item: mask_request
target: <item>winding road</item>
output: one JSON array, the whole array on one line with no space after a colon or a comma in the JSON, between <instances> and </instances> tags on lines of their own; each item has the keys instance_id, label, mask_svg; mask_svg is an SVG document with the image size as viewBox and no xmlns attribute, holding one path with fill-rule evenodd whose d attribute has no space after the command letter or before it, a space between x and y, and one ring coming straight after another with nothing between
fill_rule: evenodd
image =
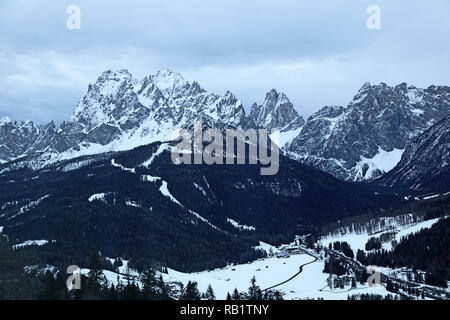
<instances>
[{"instance_id":1,"label":"winding road","mask_svg":"<svg viewBox=\"0 0 450 320\"><path fill-rule=\"evenodd\" d=\"M311 254L305 250L300 248L299 248L301 251L310 256L314 258L313 260L307 263L305 263L299 266L299 271L294 275L288 279L282 282L267 288L261 291L264 292L273 289L286 283L292 280L298 276L303 270L303 267L307 265L311 264L317 261L318 259L317 257Z\"/></svg>"}]
</instances>

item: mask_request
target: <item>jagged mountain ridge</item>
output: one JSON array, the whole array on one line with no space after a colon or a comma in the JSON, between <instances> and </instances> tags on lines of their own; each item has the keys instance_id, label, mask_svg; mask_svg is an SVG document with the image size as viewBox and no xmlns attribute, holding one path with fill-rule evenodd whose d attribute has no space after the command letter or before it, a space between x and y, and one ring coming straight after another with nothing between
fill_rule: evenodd
<instances>
[{"instance_id":1,"label":"jagged mountain ridge","mask_svg":"<svg viewBox=\"0 0 450 320\"><path fill-rule=\"evenodd\" d=\"M93 85L89 85L87 93L81 100L67 122L63 122L58 130L53 126L53 134L43 135L41 130L36 130L30 133L29 142L20 144L21 148L9 148L0 154L0 159L4 162L39 151L43 152L38 161L42 165L61 160L89 154L97 154L102 152L127 150L153 142L169 140L178 129L190 127L196 120L200 120L210 127L242 127L247 119L241 102L229 90L222 96L207 92L195 82L189 83L180 75L169 70L163 70L138 82L127 70L104 72ZM19 129L10 130L2 129L6 125L0 124L2 136L5 140L15 139L11 134ZM42 150L34 147L34 140L45 140L46 149ZM29 122L33 128L38 127Z\"/></svg>"},{"instance_id":2,"label":"jagged mountain ridge","mask_svg":"<svg viewBox=\"0 0 450 320\"><path fill-rule=\"evenodd\" d=\"M364 84L348 106L327 106L319 110L306 121L299 115L285 94L270 90L261 104L253 104L247 116L241 101L228 91L222 96L207 92L196 82L189 83L178 73L168 70L160 71L139 81L126 70L114 71L109 70L103 73L89 88L69 119L58 128L52 123L42 126L35 126L32 122L22 123L0 120L0 161L4 163L28 155L27 165L37 168L62 160L90 154L126 150L157 141L168 141L179 128L191 128L194 121L201 120L208 126L222 129L229 128L266 128L271 132L280 130L280 145L287 156L346 180L373 180L394 167L399 161L406 146L413 138L450 113L450 88L445 86L431 86L426 89L419 89L404 83L394 87L384 84L376 85ZM33 129L24 130L27 125Z\"/></svg>"},{"instance_id":3,"label":"jagged mountain ridge","mask_svg":"<svg viewBox=\"0 0 450 320\"><path fill-rule=\"evenodd\" d=\"M14 158L17 158L21 156L25 156L30 153L35 152L45 151L47 147L47 142L55 138L56 130L56 125L52 122L45 125L37 125L32 121L12 121L7 117L5 117L0 120L0 163L4 163Z\"/></svg>"},{"instance_id":4,"label":"jagged mountain ridge","mask_svg":"<svg viewBox=\"0 0 450 320\"><path fill-rule=\"evenodd\" d=\"M265 128L271 131L278 130L282 132L298 129L303 126L305 122L303 118L298 114L293 105L284 93L278 93L275 88L267 93L263 102L259 105L255 103L252 105L249 117L253 124L255 126L259 128Z\"/></svg>"}]
</instances>

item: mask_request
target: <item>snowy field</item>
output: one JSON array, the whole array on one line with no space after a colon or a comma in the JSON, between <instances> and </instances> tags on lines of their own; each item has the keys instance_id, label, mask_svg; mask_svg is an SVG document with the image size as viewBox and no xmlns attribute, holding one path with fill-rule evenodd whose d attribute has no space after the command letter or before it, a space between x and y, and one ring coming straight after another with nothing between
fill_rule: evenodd
<instances>
[{"instance_id":1,"label":"snowy field","mask_svg":"<svg viewBox=\"0 0 450 320\"><path fill-rule=\"evenodd\" d=\"M322 246L327 246L331 243L338 241L344 241L348 243L356 255L358 249L365 251L365 245L369 238L374 237L378 237L382 232L377 234L369 235L367 231L360 233L350 232L346 234L323 237L319 242ZM439 220L439 218L433 219L416 223L411 223L404 225L397 225L393 226L396 233L395 238L396 241L400 241L402 237L406 236L410 234L415 233L423 229L429 228L435 223ZM391 242L387 242L382 244L382 248L387 250L391 250L392 248ZM391 231L389 228L384 231Z\"/></svg>"},{"instance_id":2,"label":"snowy field","mask_svg":"<svg viewBox=\"0 0 450 320\"><path fill-rule=\"evenodd\" d=\"M254 275L261 289L265 289L289 279L299 271L299 266L314 260L311 256L304 254L297 254L284 258L272 257L251 262L246 264L234 265L219 269L194 273L183 273L169 268L167 274L161 273L165 282L180 282L185 285L190 281L196 281L200 292L205 292L210 283L218 299L226 299L227 292L231 294L236 287L240 292L247 291L250 284L250 280ZM302 273L290 281L274 289L279 290L284 293L284 300L315 299L322 298L328 300L346 300L349 295L367 293L386 295L390 293L384 287L372 288L358 284L357 288L350 290L350 285L344 288L331 290L328 286L327 281L328 274L323 273L324 262L319 260L304 267ZM118 278L125 285L128 272L137 278L138 274L135 270L127 270L126 260L123 260L124 264L120 269L118 273L106 270L102 271L109 283L116 285ZM80 272L84 275L88 275L89 269L82 268ZM141 282L135 282L141 287Z\"/></svg>"},{"instance_id":3,"label":"snowy field","mask_svg":"<svg viewBox=\"0 0 450 320\"><path fill-rule=\"evenodd\" d=\"M164 281L178 281L185 284L189 281L196 281L201 292L205 291L210 283L213 288L218 299L225 299L227 293L232 291L236 288L240 291L247 291L251 279L254 275L261 289L265 289L288 279L299 271L299 266L314 260L311 256L304 254L298 254L283 258L272 257L255 261L247 264L231 266L225 268L188 274L169 269L167 274L163 274ZM348 295L368 293L383 295L390 294L384 287L369 288L358 284L357 288L352 289L348 286L343 289L337 289L331 290L327 285L328 274L323 273L324 262L319 260L304 267L302 273L290 281L276 288L285 294L284 299L289 300L323 298L329 300L336 300L347 299ZM368 239L379 234L371 235L367 232L329 236L320 240L320 244L326 246L330 243L337 241L347 241L355 253L359 249L365 250L365 245ZM439 218L416 223L408 223L404 225L396 224L394 229L396 233L395 238L398 242L404 236L430 227L439 220ZM273 254L279 252L279 250L262 242L260 247L268 251L272 249ZM383 243L383 248L388 250L392 249L391 242Z\"/></svg>"},{"instance_id":4,"label":"snowy field","mask_svg":"<svg viewBox=\"0 0 450 320\"><path fill-rule=\"evenodd\" d=\"M271 254L268 258L257 260L247 264L233 265L218 269L193 273L183 273L169 268L167 273L161 273L165 282L180 282L185 285L190 281L196 281L200 292L205 292L208 286L211 285L218 299L225 299L227 294L233 292L236 287L239 292L246 292L250 284L250 279L255 276L258 284L263 290L287 280L298 273L300 266L314 260L312 256L305 254L294 254L283 257L271 256L281 253L280 249L261 242L257 248L262 249ZM349 287L331 289L328 285L327 279L329 275L323 272L324 266L324 261L320 259L303 267L303 271L290 281L275 288L284 294L284 300L315 299L322 298L326 300L346 300L349 295L368 293L382 295L390 294L383 286L372 288L358 283L356 288ZM336 241L347 241L355 253L359 249L363 250L368 239L373 236L379 236L380 232L372 236L367 231L359 233L349 232L343 235L338 234L321 239L319 243L325 246ZM391 223L387 224L391 231L396 230L395 240L399 241L402 237L430 227L440 219L433 219L416 223L396 224L394 230ZM127 270L126 261L119 271L120 275L110 271L103 271L109 282L117 284L118 275L122 283L126 281L125 273L130 272L134 275L138 275L134 270ZM382 244L384 249L391 250L391 242ZM386 273L393 275L391 270L382 270ZM82 274L87 274L88 269L82 269ZM391 218L386 218L386 222Z\"/></svg>"},{"instance_id":5,"label":"snowy field","mask_svg":"<svg viewBox=\"0 0 450 320\"><path fill-rule=\"evenodd\" d=\"M250 284L250 279L255 276L258 284L262 290L284 281L296 274L299 270L299 266L314 260L311 256L304 254L291 255L287 258L279 258L273 257L265 259L261 259L247 264L232 266L220 269L195 273L183 273L170 269L168 270L168 274L163 274L164 281L178 281L185 284L189 281L196 281L201 292L205 292L209 284L212 286L218 299L225 299L228 292L232 293L235 288L240 291L247 291ZM347 299L348 295L366 293L385 295L389 294L384 287L375 288L361 287L358 283L358 288L349 291L350 287L342 289L336 289L332 291L327 286L327 279L329 275L322 272L324 267L324 262L319 260L304 267L302 272L292 280L274 289L282 291L285 295L284 300L313 299L321 298L335 300Z\"/></svg>"}]
</instances>

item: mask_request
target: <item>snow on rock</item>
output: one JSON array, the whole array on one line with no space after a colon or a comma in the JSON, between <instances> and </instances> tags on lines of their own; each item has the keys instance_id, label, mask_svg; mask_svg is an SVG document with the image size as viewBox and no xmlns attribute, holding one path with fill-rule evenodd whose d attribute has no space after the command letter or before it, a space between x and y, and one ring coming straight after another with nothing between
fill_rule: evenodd
<instances>
[{"instance_id":1,"label":"snow on rock","mask_svg":"<svg viewBox=\"0 0 450 320\"><path fill-rule=\"evenodd\" d=\"M269 136L272 141L277 145L279 149L288 148L292 142L300 133L302 129L302 127L298 128L296 128L291 130L283 131L276 131L272 132Z\"/></svg>"},{"instance_id":2,"label":"snow on rock","mask_svg":"<svg viewBox=\"0 0 450 320\"><path fill-rule=\"evenodd\" d=\"M82 160L84 161L79 161L68 163L70 164L64 165L61 169L61 171L66 172L77 170L85 166L87 166L91 164L92 162L92 160Z\"/></svg>"}]
</instances>

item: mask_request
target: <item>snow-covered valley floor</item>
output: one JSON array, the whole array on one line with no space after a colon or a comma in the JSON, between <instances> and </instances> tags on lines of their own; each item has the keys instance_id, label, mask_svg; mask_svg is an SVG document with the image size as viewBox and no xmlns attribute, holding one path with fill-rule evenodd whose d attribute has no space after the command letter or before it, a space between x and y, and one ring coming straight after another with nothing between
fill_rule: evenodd
<instances>
[{"instance_id":1,"label":"snow-covered valley floor","mask_svg":"<svg viewBox=\"0 0 450 320\"><path fill-rule=\"evenodd\" d=\"M184 273L171 269L166 273L160 273L166 283L182 282L185 286L189 281L196 281L200 292L205 292L208 286L211 285L218 299L225 299L228 293L232 293L236 287L239 292L247 292L251 278L255 276L258 284L263 290L283 282L297 274L301 265L308 264L303 267L302 272L291 280L273 289L283 292L285 300L311 299L346 300L349 295L360 294L376 294L384 296L390 294L383 285L369 288L367 284L363 285L357 283L356 289L348 285L343 288L330 288L327 281L329 274L323 272L324 266L324 260L321 254L312 253L319 258L316 262L314 257L300 251L295 243L277 248L261 242L258 248L270 253L270 257L239 265L230 265L224 268L193 273ZM368 232L355 233L350 231L349 233L330 236L322 239L319 243L325 246L334 241L347 241L356 254L357 249L364 249L364 245L371 236ZM405 224L401 225L394 221L388 224L386 219L382 229L386 227L391 231L396 230L396 240L400 240L401 237L432 226L438 219ZM117 285L117 275L124 282L124 273L131 272L125 266L117 273L105 271L108 281ZM382 268L382 273L399 278L405 278L396 270ZM390 250L390 243L384 243L383 248ZM88 269L83 269L82 273L87 275ZM137 272L130 270L133 275L138 276ZM296 249L288 253L289 249Z\"/></svg>"},{"instance_id":2,"label":"snow-covered valley floor","mask_svg":"<svg viewBox=\"0 0 450 320\"><path fill-rule=\"evenodd\" d=\"M288 279L299 272L299 266L315 259L306 254L295 254L285 258L273 257L262 259L246 264L233 266L229 266L225 268L195 273L183 273L169 269L167 274L163 274L164 281L178 281L185 284L189 281L196 281L201 292L205 292L209 284L212 286L218 299L225 299L228 292L232 293L236 287L239 291L247 291L250 284L250 279L255 276L258 284L263 290ZM370 288L358 284L357 288L349 291L350 287L332 290L327 285L327 279L329 275L323 272L324 262L319 260L311 264L305 266L300 274L290 281L274 289L282 291L285 294L284 299L289 300L320 298L336 300L347 299L348 295L364 293L369 293L385 295L389 294L384 287Z\"/></svg>"}]
</instances>

